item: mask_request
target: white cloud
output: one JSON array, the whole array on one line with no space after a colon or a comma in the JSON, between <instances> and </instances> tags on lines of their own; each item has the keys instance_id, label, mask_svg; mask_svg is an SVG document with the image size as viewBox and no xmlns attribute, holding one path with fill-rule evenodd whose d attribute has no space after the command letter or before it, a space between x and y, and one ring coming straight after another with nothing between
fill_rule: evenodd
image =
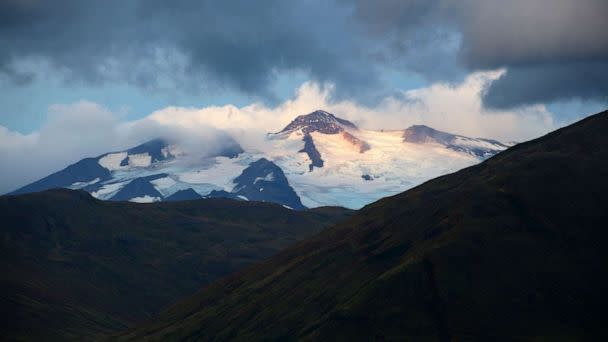
<instances>
[{"instance_id":1,"label":"white cloud","mask_svg":"<svg viewBox=\"0 0 608 342\"><path fill-rule=\"evenodd\" d=\"M83 158L126 148L158 136L171 137L206 150L218 147L215 142L219 130L226 130L247 149L263 149L265 133L279 131L296 116L318 109L323 109L355 122L362 128L375 129L402 129L414 124L425 124L438 129L470 136L494 138L507 141L514 140L521 141L538 136L555 128L551 115L544 106L531 106L512 111L488 111L482 108L480 95L492 81L498 78L503 71L473 73L460 84L454 85L439 83L423 88L407 91L385 99L376 107L370 108L351 101L332 101L333 86L305 82L293 97L275 107L269 107L256 103L239 108L231 105L201 108L168 107L154 112L142 119L134 121L121 121L120 116L94 103L83 101L66 105L54 105L49 108L48 122L37 132L26 135L10 131L0 125L0 151L3 161L0 165L0 193L4 193L49 174Z\"/></svg>"},{"instance_id":2,"label":"white cloud","mask_svg":"<svg viewBox=\"0 0 608 342\"><path fill-rule=\"evenodd\" d=\"M170 107L152 113L148 118L164 125L174 125L191 128L208 125L235 132L256 130L266 132L278 131L291 121L296 115L307 113L317 109L323 109L333 113L340 117L354 121L361 127L371 129L402 129L414 124L425 124L438 129L470 136L494 138L504 140L524 140L535 137L554 128L551 113L542 105L529 106L511 111L490 111L483 108L480 95L488 85L502 74L502 70L498 71L472 73L460 84L454 85L439 83L423 88L402 92L397 96L385 98L377 107L370 108L349 100L336 102L331 100L333 85L322 87L314 83L304 83L293 98L273 108L258 104L254 104L239 108L231 105L217 107L193 108Z\"/></svg>"}]
</instances>

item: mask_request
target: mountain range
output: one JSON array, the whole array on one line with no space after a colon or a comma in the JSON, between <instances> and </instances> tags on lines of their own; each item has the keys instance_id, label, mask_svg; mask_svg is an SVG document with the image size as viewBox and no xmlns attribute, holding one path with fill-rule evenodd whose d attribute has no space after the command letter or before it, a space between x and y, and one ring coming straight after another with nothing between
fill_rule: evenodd
<instances>
[{"instance_id":1,"label":"mountain range","mask_svg":"<svg viewBox=\"0 0 608 342\"><path fill-rule=\"evenodd\" d=\"M127 150L107 153L94 158L85 158L57 172L18 189L10 194L21 194L56 188L81 189L102 200L146 202L186 200L207 197L225 197L230 199L274 202L293 209L333 205L351 208L359 208L380 198L398 193L430 179L477 163L507 148L511 145L488 139L470 138L439 131L423 125L412 126L404 130L378 131L361 129L351 122L324 111L319 110L308 114L298 116L280 132L266 134L264 148L251 149L240 145L234 137L223 137L222 148L212 154L198 155L169 139L158 138Z\"/></svg>"},{"instance_id":2,"label":"mountain range","mask_svg":"<svg viewBox=\"0 0 608 342\"><path fill-rule=\"evenodd\" d=\"M606 275L608 210L608 110L534 140L517 145L477 165L434 179L407 191L370 204L351 217L270 258L215 282L198 293L175 304L158 317L124 333L112 336L111 340L273 340L345 340L504 341L606 340L605 316L608 282ZM431 138L443 140L443 134ZM421 139L416 133L410 139Z\"/></svg>"}]
</instances>

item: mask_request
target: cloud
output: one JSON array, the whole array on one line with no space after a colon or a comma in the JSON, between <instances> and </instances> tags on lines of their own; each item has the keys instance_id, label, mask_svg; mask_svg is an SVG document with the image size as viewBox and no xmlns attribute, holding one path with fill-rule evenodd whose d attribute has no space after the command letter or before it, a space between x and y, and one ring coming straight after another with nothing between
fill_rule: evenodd
<instances>
[{"instance_id":1,"label":"cloud","mask_svg":"<svg viewBox=\"0 0 608 342\"><path fill-rule=\"evenodd\" d=\"M504 68L506 72L499 81L492 83L484 94L484 106L496 108L506 108L571 99L595 100L607 103L608 74L608 37L602 33L608 31L608 3L604 0L474 0L452 1L447 0L411 1L380 0L372 2L358 1L357 15L375 37L388 37L391 42L383 52L391 60L398 59L392 55L406 57L405 63L399 65L416 71L433 79L454 80L461 70L474 71ZM432 51L430 55L414 58L420 49Z\"/></svg>"},{"instance_id":2,"label":"cloud","mask_svg":"<svg viewBox=\"0 0 608 342\"><path fill-rule=\"evenodd\" d=\"M3 41L0 51L0 71L4 70L6 75L22 81L39 72L19 70L24 60L48 64L49 69L59 72L66 81L98 84L106 82L124 82L145 88L176 87L200 93L216 92L229 89L267 99L274 97L270 87L282 71L303 71L312 79L320 82L331 81L340 83L342 91L351 95L359 95L370 86L379 85L373 66L361 68L365 63L366 51L362 49L356 36L346 39L353 30L346 4L320 1L292 2L273 0L254 2L245 0L213 1L178 0L169 2L156 0L123 2L112 0L95 4L72 0L44 1L24 1L12 0L0 3L0 37Z\"/></svg>"},{"instance_id":3,"label":"cloud","mask_svg":"<svg viewBox=\"0 0 608 342\"><path fill-rule=\"evenodd\" d=\"M61 104L49 106L48 122L39 130L30 134L23 134L11 131L0 125L0 154L2 158L0 165L0 193L7 192L59 170L85 157L94 157L109 152L127 149L154 138L163 137L179 143L182 149L194 155L203 156L218 150L228 141L226 133L212 127L199 125L196 130L174 125L161 125L156 121L148 119L133 121L122 121L120 113L112 113L98 104L86 101L81 101L71 104Z\"/></svg>"},{"instance_id":4,"label":"cloud","mask_svg":"<svg viewBox=\"0 0 608 342\"><path fill-rule=\"evenodd\" d=\"M476 67L493 68L505 66L549 62L556 63L578 61L590 61L608 58L608 40L601 32L608 30L608 23L605 19L608 15L608 3L603 0L523 0L503 1L497 0L475 1L465 0L458 5L459 24L463 33L463 42L462 51L468 64Z\"/></svg>"},{"instance_id":5,"label":"cloud","mask_svg":"<svg viewBox=\"0 0 608 342\"><path fill-rule=\"evenodd\" d=\"M0 126L0 151L3 161L0 165L0 174L2 179L0 185L0 192L11 190L24 183L32 181L51 172L62 168L80 159L84 156L99 154L116 147L114 127L119 123L113 115L97 104L86 102L81 102L70 105L54 105L49 108L49 121L39 131L25 135L16 132L12 132Z\"/></svg>"},{"instance_id":6,"label":"cloud","mask_svg":"<svg viewBox=\"0 0 608 342\"><path fill-rule=\"evenodd\" d=\"M436 83L428 87L401 92L383 99L376 106L370 107L348 99L335 101L332 94L336 91L336 86L307 82L300 87L294 97L274 106L255 103L240 107L231 105L200 108L169 107L158 110L139 120L125 122L120 113L113 113L97 104L85 101L64 105L52 105L49 109L48 121L39 131L26 135L10 131L0 125L0 152L4 159L0 166L0 194L9 191L60 169L84 157L97 156L103 153L125 149L154 138L163 137L177 142L192 155L201 156L219 149L228 141L228 135L237 140L248 151L264 151L268 146L265 141L265 133L279 131L296 116L323 109L354 122L364 129L402 129L414 124L425 124L438 129L470 136L522 141L547 132L555 128L551 114L543 105L527 106L514 110L486 110L482 105L481 93L504 74L504 70L495 71L472 73L460 84Z\"/></svg>"},{"instance_id":7,"label":"cloud","mask_svg":"<svg viewBox=\"0 0 608 342\"><path fill-rule=\"evenodd\" d=\"M249 135L251 131L262 137L267 132L279 131L298 115L311 112L317 109L324 109L368 129L400 129L415 124L425 124L441 130L477 137L486 137L504 140L525 140L537 136L554 128L551 113L542 105L527 106L514 110L492 110L482 107L481 95L488 86L501 78L505 70L472 73L462 83L456 84L439 82L427 87L401 92L385 98L372 108L351 100L333 101L332 94L335 90L335 86L322 87L315 83L307 82L300 87L295 97L274 107L268 107L258 103L238 108L230 105L218 107L196 108L169 107L152 113L148 118L157 122L162 126L171 125L193 128L209 125L229 132L237 137Z\"/></svg>"},{"instance_id":8,"label":"cloud","mask_svg":"<svg viewBox=\"0 0 608 342\"><path fill-rule=\"evenodd\" d=\"M484 98L484 104L490 107L503 108L538 103L548 103L566 99L595 100L608 103L608 37L602 32L608 32L608 2L601 0L527 0L505 1L491 0L480 2L465 1L462 10L461 29L463 33L461 52L465 64L472 69L491 69L503 66L507 71L499 81L492 83Z\"/></svg>"},{"instance_id":9,"label":"cloud","mask_svg":"<svg viewBox=\"0 0 608 342\"><path fill-rule=\"evenodd\" d=\"M608 63L608 39L604 33L608 31L608 3L604 0L458 0L343 0L291 2L278 0L248 1L175 0L170 2L157 0L86 2L74 0L41 1L35 0L8 0L0 2L0 74L18 84L26 83L37 77L60 74L64 81L76 84L125 83L146 89L178 89L199 94L214 94L234 91L275 104L279 102L272 85L283 75L296 72L315 82L335 84L334 100L355 99L359 102L384 98L395 85L384 76L407 77L414 75L429 82L444 81L460 83L470 72L503 68L507 70L502 79L490 85L483 103L489 107L504 108L576 98L593 99L605 102L606 77L586 78L587 73L605 74Z\"/></svg>"},{"instance_id":10,"label":"cloud","mask_svg":"<svg viewBox=\"0 0 608 342\"><path fill-rule=\"evenodd\" d=\"M608 103L608 62L601 62L590 61L585 62L539 65L521 65L511 68L496 81L492 83L484 93L483 102L487 107L498 108L509 108L515 105L523 105L539 103L549 103L558 101L562 99L591 100Z\"/></svg>"}]
</instances>

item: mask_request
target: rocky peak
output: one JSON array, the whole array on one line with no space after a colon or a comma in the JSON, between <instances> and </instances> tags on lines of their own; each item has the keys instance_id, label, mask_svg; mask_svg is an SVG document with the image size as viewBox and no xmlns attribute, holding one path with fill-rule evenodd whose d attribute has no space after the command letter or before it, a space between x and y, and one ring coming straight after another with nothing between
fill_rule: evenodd
<instances>
[{"instance_id":1,"label":"rocky peak","mask_svg":"<svg viewBox=\"0 0 608 342\"><path fill-rule=\"evenodd\" d=\"M423 125L414 125L404 130L403 136L403 140L407 142L416 143L426 143L433 142L442 144L451 143L455 136L451 134L439 131L427 126Z\"/></svg>"},{"instance_id":2,"label":"rocky peak","mask_svg":"<svg viewBox=\"0 0 608 342\"><path fill-rule=\"evenodd\" d=\"M420 144L433 143L442 145L449 149L469 154L482 159L490 157L511 146L495 140L479 138L472 138L448 133L436 130L430 127L423 125L414 125L404 130L403 135L403 141L406 142Z\"/></svg>"},{"instance_id":3,"label":"rocky peak","mask_svg":"<svg viewBox=\"0 0 608 342\"><path fill-rule=\"evenodd\" d=\"M302 129L303 133L319 132L325 134L337 134L344 131L346 129L352 129L356 130L357 128L352 122L339 118L332 114L322 110L318 110L305 115L301 115L297 117L280 132L278 133L291 132Z\"/></svg>"}]
</instances>

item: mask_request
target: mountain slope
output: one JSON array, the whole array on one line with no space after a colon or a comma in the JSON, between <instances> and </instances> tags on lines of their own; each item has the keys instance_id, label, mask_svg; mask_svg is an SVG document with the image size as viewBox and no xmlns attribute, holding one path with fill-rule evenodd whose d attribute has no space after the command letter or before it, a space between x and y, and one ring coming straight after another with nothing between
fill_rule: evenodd
<instances>
[{"instance_id":1,"label":"mountain slope","mask_svg":"<svg viewBox=\"0 0 608 342\"><path fill-rule=\"evenodd\" d=\"M41 179L16 190L9 194L14 195L42 191L54 188L59 188L68 187L73 184L81 183L85 185L90 182L97 182L107 180L111 178L111 174L109 170L101 166L96 158L85 158L61 170Z\"/></svg>"},{"instance_id":2,"label":"mountain slope","mask_svg":"<svg viewBox=\"0 0 608 342\"><path fill-rule=\"evenodd\" d=\"M266 158L277 164L284 172L287 178L305 206L310 207L338 204L347 207L357 209L383 197L394 195L435 177L475 164L507 148L508 145L489 139L471 138L439 131L425 126L413 126L404 130L394 130L380 131L363 129L350 122L323 111L317 111L304 115L298 116L281 131L267 135L268 147L264 152Z\"/></svg>"},{"instance_id":3,"label":"mountain slope","mask_svg":"<svg viewBox=\"0 0 608 342\"><path fill-rule=\"evenodd\" d=\"M311 133L316 131L325 134L336 134L342 132L346 129L358 129L352 122L339 118L332 114L321 110L318 110L311 113L303 115L299 115L282 130L275 134L288 134L296 131L301 130L305 133Z\"/></svg>"},{"instance_id":4,"label":"mountain slope","mask_svg":"<svg viewBox=\"0 0 608 342\"><path fill-rule=\"evenodd\" d=\"M275 164L263 158L253 163L234 179L235 187L232 192L238 196L243 196L249 200L260 201L265 200L276 203L280 203L290 208L300 210L305 209L296 193L289 184L282 170Z\"/></svg>"},{"instance_id":5,"label":"mountain slope","mask_svg":"<svg viewBox=\"0 0 608 342\"><path fill-rule=\"evenodd\" d=\"M182 202L142 204L96 200L84 191L52 190L33 194L0 197L0 329L0 339L55 340L90 339L98 333L116 331L152 315L175 300L193 293L201 286L219 277L235 271L252 262L258 261L344 217L349 212L340 208L322 208L305 211L294 211L275 204L214 199Z\"/></svg>"},{"instance_id":6,"label":"mountain slope","mask_svg":"<svg viewBox=\"0 0 608 342\"><path fill-rule=\"evenodd\" d=\"M442 145L449 149L470 154L477 157L484 158L490 157L503 150L507 149L510 145L499 142L495 140L479 138L471 138L459 135L456 135L436 130L430 127L422 125L414 125L403 131L403 141L408 142L421 144L428 143L434 143Z\"/></svg>"},{"instance_id":7,"label":"mountain slope","mask_svg":"<svg viewBox=\"0 0 608 342\"><path fill-rule=\"evenodd\" d=\"M520 144L478 165L430 181L401 194L383 199L364 208L353 217L261 263L214 283L196 295L173 306L157 319L120 336L124 339L279 340L288 339L327 340L600 340L607 337L604 318L608 280L605 274L608 210L608 135L608 112L604 112L530 142Z\"/></svg>"}]
</instances>

